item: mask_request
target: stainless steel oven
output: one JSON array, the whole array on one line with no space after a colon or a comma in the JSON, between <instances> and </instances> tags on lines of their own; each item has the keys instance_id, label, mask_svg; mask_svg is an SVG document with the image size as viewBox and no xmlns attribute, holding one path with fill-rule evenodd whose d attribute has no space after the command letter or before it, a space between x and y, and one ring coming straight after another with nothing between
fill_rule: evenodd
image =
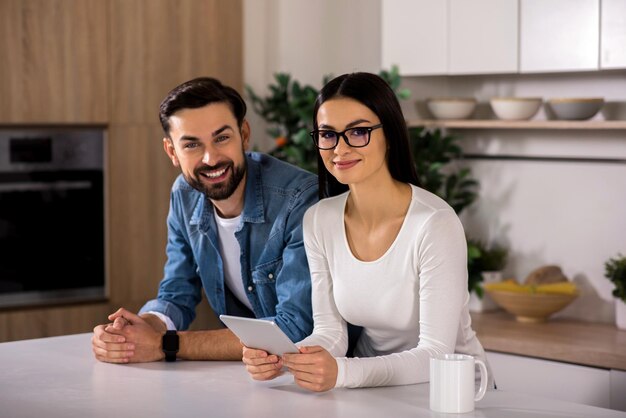
<instances>
[{"instance_id":1,"label":"stainless steel oven","mask_svg":"<svg viewBox=\"0 0 626 418\"><path fill-rule=\"evenodd\" d=\"M0 307L8 307L72 302L101 299L105 298L105 275L103 158L104 130L91 128L55 128L51 129L0 129Z\"/></svg>"}]
</instances>

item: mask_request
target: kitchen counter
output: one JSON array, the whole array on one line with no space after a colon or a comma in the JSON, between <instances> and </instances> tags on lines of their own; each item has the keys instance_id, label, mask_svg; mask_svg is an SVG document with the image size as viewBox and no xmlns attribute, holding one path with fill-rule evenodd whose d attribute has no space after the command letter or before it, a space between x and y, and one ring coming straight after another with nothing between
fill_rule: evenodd
<instances>
[{"instance_id":1,"label":"kitchen counter","mask_svg":"<svg viewBox=\"0 0 626 418\"><path fill-rule=\"evenodd\" d=\"M91 351L90 333L66 336L13 342L0 344L0 416L13 418L30 417L107 417L258 417L337 417L364 418L389 416L398 418L449 417L457 415L433 413L429 408L429 384L422 384L390 387L355 389L338 389L323 393L308 392L293 384L293 377L287 373L270 382L255 382L250 378L241 362L183 361L120 365L102 363L95 360ZM462 415L468 417L528 418L535 417L626 417L623 412L504 390L490 390L481 401L477 402L475 411Z\"/></svg>"},{"instance_id":2,"label":"kitchen counter","mask_svg":"<svg viewBox=\"0 0 626 418\"><path fill-rule=\"evenodd\" d=\"M484 313L472 313L472 325L485 350L540 358L588 366L626 371L626 331L617 329L614 325L598 323L590 323L568 319L557 318L551 319L544 323L521 323L516 321L514 316L502 311Z\"/></svg>"}]
</instances>

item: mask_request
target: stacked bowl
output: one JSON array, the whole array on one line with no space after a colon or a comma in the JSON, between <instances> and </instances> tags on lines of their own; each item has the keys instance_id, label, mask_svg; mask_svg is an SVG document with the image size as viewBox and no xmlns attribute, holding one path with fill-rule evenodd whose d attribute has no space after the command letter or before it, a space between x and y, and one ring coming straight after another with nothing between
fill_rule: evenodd
<instances>
[{"instance_id":1,"label":"stacked bowl","mask_svg":"<svg viewBox=\"0 0 626 418\"><path fill-rule=\"evenodd\" d=\"M604 98L552 98L554 99L549 99L547 103L557 119L562 120L584 120L589 119L595 115L600 110L604 103Z\"/></svg>"},{"instance_id":2,"label":"stacked bowl","mask_svg":"<svg viewBox=\"0 0 626 418\"><path fill-rule=\"evenodd\" d=\"M490 104L493 111L498 118L504 120L527 120L533 117L539 109L542 103L542 98L530 97L532 98L512 97L495 97L490 100Z\"/></svg>"},{"instance_id":3,"label":"stacked bowl","mask_svg":"<svg viewBox=\"0 0 626 418\"><path fill-rule=\"evenodd\" d=\"M440 97L442 98L430 98L426 100L427 107L434 117L438 119L448 120L457 119L468 119L473 113L477 103L475 98L470 98Z\"/></svg>"}]
</instances>

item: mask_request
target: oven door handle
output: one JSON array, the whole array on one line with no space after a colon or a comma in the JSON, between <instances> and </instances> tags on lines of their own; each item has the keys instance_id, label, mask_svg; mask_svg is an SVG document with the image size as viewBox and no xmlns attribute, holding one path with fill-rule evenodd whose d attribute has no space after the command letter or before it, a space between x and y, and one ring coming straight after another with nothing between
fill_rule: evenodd
<instances>
[{"instance_id":1,"label":"oven door handle","mask_svg":"<svg viewBox=\"0 0 626 418\"><path fill-rule=\"evenodd\" d=\"M92 188L93 184L88 181L56 181L54 182L36 182L4 183L0 184L0 192L17 192L40 191L53 191L76 190L83 190Z\"/></svg>"}]
</instances>

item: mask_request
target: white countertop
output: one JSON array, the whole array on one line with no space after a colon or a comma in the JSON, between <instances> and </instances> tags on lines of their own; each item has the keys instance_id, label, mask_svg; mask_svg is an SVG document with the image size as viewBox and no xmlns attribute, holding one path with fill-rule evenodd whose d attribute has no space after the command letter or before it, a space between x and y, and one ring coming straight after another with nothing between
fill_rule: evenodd
<instances>
[{"instance_id":1,"label":"white countertop","mask_svg":"<svg viewBox=\"0 0 626 418\"><path fill-rule=\"evenodd\" d=\"M429 384L364 389L339 389L319 394L306 391L293 384L291 375L286 374L271 382L255 382L249 378L241 362L186 362L119 365L101 363L95 360L91 351L90 333L69 336L11 342L0 344L0 417L65 417L201 417L205 418L228 417L336 417L357 418L380 417L487 417L510 418L551 417L626 417L626 413L617 411L498 390L488 392L483 400L477 403L475 412L460 415L435 413L429 410Z\"/></svg>"}]
</instances>

